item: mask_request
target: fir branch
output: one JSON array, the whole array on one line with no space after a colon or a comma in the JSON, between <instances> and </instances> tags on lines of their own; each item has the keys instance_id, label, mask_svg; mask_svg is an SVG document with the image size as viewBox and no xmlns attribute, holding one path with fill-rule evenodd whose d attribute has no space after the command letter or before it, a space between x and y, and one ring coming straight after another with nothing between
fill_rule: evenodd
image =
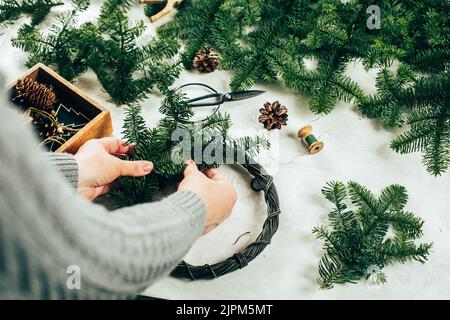
<instances>
[{"instance_id":1,"label":"fir branch","mask_svg":"<svg viewBox=\"0 0 450 320\"><path fill-rule=\"evenodd\" d=\"M344 265L338 260L334 259L333 260L334 256L329 256L325 253L319 263L319 274L320 278L317 281L321 289L330 289L333 287L333 283L344 283L348 282L353 283L360 277L355 277L356 279L351 278L353 277L346 277L344 270Z\"/></svg>"},{"instance_id":2,"label":"fir branch","mask_svg":"<svg viewBox=\"0 0 450 320\"><path fill-rule=\"evenodd\" d=\"M216 47L220 41L216 37L220 37L224 34L214 31L216 19L220 18L224 11L220 10L221 7L227 0L213 0L209 1L189 0L185 0L180 11L177 16L177 20L162 26L159 30L159 34L164 37L175 37L187 41L186 47L181 56L181 61L186 69L192 69L193 65L192 61L196 53L202 48L206 46L212 46ZM228 31L241 28L234 19L228 22Z\"/></svg>"},{"instance_id":3,"label":"fir branch","mask_svg":"<svg viewBox=\"0 0 450 320\"><path fill-rule=\"evenodd\" d=\"M319 1L317 5L311 5L315 10L315 18L311 21L312 27L307 34L305 39L307 55L312 56L318 60L318 67L311 78L312 82L309 94L312 95L310 106L312 111L319 114L327 114L332 110L338 101L351 102L355 99L363 98L363 93L357 84L344 74L346 66L349 62L363 57L374 40L373 36L365 31L365 11L367 7L360 2L349 2L331 1Z\"/></svg>"},{"instance_id":4,"label":"fir branch","mask_svg":"<svg viewBox=\"0 0 450 320\"><path fill-rule=\"evenodd\" d=\"M378 201L379 203L379 212L386 213L397 213L402 211L407 203L408 197L406 189L402 186L398 185L392 185L383 189Z\"/></svg>"},{"instance_id":5,"label":"fir branch","mask_svg":"<svg viewBox=\"0 0 450 320\"><path fill-rule=\"evenodd\" d=\"M12 23L19 18L22 14L31 15L31 25L35 26L42 22L46 17L50 11L53 7L60 6L64 4L62 1L54 0L2 0L0 3L0 26L5 26Z\"/></svg>"},{"instance_id":6,"label":"fir branch","mask_svg":"<svg viewBox=\"0 0 450 320\"><path fill-rule=\"evenodd\" d=\"M376 85L378 91L377 95L360 99L358 106L362 113L372 118L381 118L384 126L388 128L398 127L403 125L405 120L403 115L410 110L413 106L412 98L414 94L413 87L415 76L411 69L404 65L401 65L397 72L397 76L395 76L388 70L384 68L378 73Z\"/></svg>"},{"instance_id":7,"label":"fir branch","mask_svg":"<svg viewBox=\"0 0 450 320\"><path fill-rule=\"evenodd\" d=\"M407 123L410 127L410 130L402 134L392 141L391 147L396 151L402 153L407 153L420 151L424 153L424 163L430 173L434 175L439 175L446 171L450 163L450 117L449 92L443 87L450 85L450 78L447 73L420 78L414 82L414 92L413 99L415 108L408 118Z\"/></svg>"},{"instance_id":8,"label":"fir branch","mask_svg":"<svg viewBox=\"0 0 450 320\"><path fill-rule=\"evenodd\" d=\"M188 122L193 115L192 109L181 92L168 90L159 110L164 116L154 128L148 128L145 124L139 105L130 105L127 110L127 114L124 122L123 135L126 142L136 145L129 160L150 160L155 164L152 174L138 179L126 177L120 179L123 188L112 195L119 205L130 205L150 201L157 192L165 185L179 179L184 167L184 160L195 159L194 148L199 143L196 138L200 138L202 156L211 148L214 153L220 142L224 154L217 154L219 159L225 159L227 149L231 147L246 147L238 150L244 150L247 159L253 158L261 149L268 147L267 141L258 137L254 138L246 137L235 139L229 138L227 133L231 126L230 115L217 113L204 120L201 124ZM176 129L182 129L189 133L188 141L179 141L171 137ZM198 165L202 170L220 165L225 162L221 160L210 164L203 159ZM188 142L191 149L183 150L182 142ZM215 140L219 137L224 139Z\"/></svg>"},{"instance_id":9,"label":"fir branch","mask_svg":"<svg viewBox=\"0 0 450 320\"><path fill-rule=\"evenodd\" d=\"M283 45L282 38L287 38L289 34L286 22L290 12L294 13L295 1L275 1L263 0L261 3L259 22L254 31L250 32L243 40L250 45L250 49L241 46L230 53L227 59L236 63L230 63L225 60L224 65L236 71L230 84L231 90L238 90L247 89L253 85L257 80L270 81L276 80L279 72L277 64L272 61L277 57Z\"/></svg>"},{"instance_id":10,"label":"fir branch","mask_svg":"<svg viewBox=\"0 0 450 320\"><path fill-rule=\"evenodd\" d=\"M402 154L414 152L419 151L424 151L427 145L428 145L429 137L432 133L433 128L429 127L430 128L419 128L406 132L398 137L392 141L391 146L395 151Z\"/></svg>"},{"instance_id":11,"label":"fir branch","mask_svg":"<svg viewBox=\"0 0 450 320\"><path fill-rule=\"evenodd\" d=\"M58 17L56 22L50 28L48 34L44 34L38 31L31 25L25 25L20 28L17 37L12 40L12 44L29 53L27 64L30 67L39 62L56 67L60 75L70 81L87 70L85 47L79 46L81 35L76 26L76 19L79 12L87 8L89 1L78 0L74 2L75 8L71 11Z\"/></svg>"},{"instance_id":12,"label":"fir branch","mask_svg":"<svg viewBox=\"0 0 450 320\"><path fill-rule=\"evenodd\" d=\"M156 86L162 91L167 90L179 73L179 68L175 62L171 60L177 50L177 42L170 39L164 40L155 38L141 47L137 42L145 31L145 27L142 21L131 23L128 18L127 12L130 5L129 1L108 0L104 2L98 24L92 33L91 43L95 44L90 51L88 59L89 66L95 71L99 80L114 101L119 104L127 104L146 97Z\"/></svg>"},{"instance_id":13,"label":"fir branch","mask_svg":"<svg viewBox=\"0 0 450 320\"><path fill-rule=\"evenodd\" d=\"M403 263L411 260L415 260L423 263L427 260L432 244L425 243L417 245L413 241L422 236L423 220L411 213L404 211L407 199L407 193L404 187L397 185L393 185L384 189L378 199L366 188L354 182L349 182L347 186L340 182L330 182L322 190L323 195L336 206L328 215L330 223L329 227L322 226L313 229L316 238L323 241L325 253L319 263L319 275L318 282L321 288L331 288L334 283L354 283L364 277L368 277L374 267L381 269L390 264L397 262ZM357 214L347 209L348 195L357 209ZM393 234L392 238L387 238L388 227L392 228ZM379 282L385 282L385 276L380 271L379 278Z\"/></svg>"},{"instance_id":14,"label":"fir branch","mask_svg":"<svg viewBox=\"0 0 450 320\"><path fill-rule=\"evenodd\" d=\"M380 249L380 254L384 259L386 264L391 264L396 262L403 263L413 260L423 263L427 261L432 247L431 243L420 244L417 246L411 241L405 241L401 239L395 240L397 241L387 240Z\"/></svg>"},{"instance_id":15,"label":"fir branch","mask_svg":"<svg viewBox=\"0 0 450 320\"><path fill-rule=\"evenodd\" d=\"M238 41L244 36L246 27L249 27L256 23L259 16L260 4L261 0L212 0L207 2L199 0L185 0L180 5L176 20L161 27L158 31L161 36L166 37L175 37L181 40L186 44L181 56L181 61L186 69L192 69L194 57L198 51L206 46L211 47L221 52L222 67L226 69L231 67L233 62L240 53Z\"/></svg>"},{"instance_id":16,"label":"fir branch","mask_svg":"<svg viewBox=\"0 0 450 320\"><path fill-rule=\"evenodd\" d=\"M413 239L421 237L423 233L422 228L424 221L420 218L415 216L413 213L401 211L397 211L399 212L394 212L390 214L389 218L389 222L393 229L404 239Z\"/></svg>"},{"instance_id":17,"label":"fir branch","mask_svg":"<svg viewBox=\"0 0 450 320\"><path fill-rule=\"evenodd\" d=\"M135 145L141 141L146 140L148 132L145 121L141 115L141 109L139 105L135 104L129 106L128 109L127 116L124 120L123 124L124 130L122 131L123 137L129 144Z\"/></svg>"},{"instance_id":18,"label":"fir branch","mask_svg":"<svg viewBox=\"0 0 450 320\"><path fill-rule=\"evenodd\" d=\"M337 230L339 229L345 232L355 229L358 225L358 221L355 215L349 210L347 210L347 206L344 201L347 196L347 192L344 184L340 182L328 182L326 187L323 188L322 191L326 198L335 205L335 209L329 214L329 218L331 226Z\"/></svg>"},{"instance_id":19,"label":"fir branch","mask_svg":"<svg viewBox=\"0 0 450 320\"><path fill-rule=\"evenodd\" d=\"M383 18L388 24L379 40L404 53L397 57L403 63L400 67L396 77L384 69L377 79L377 86L378 92L376 96L364 98L359 104L361 111L368 116L382 119L384 125L388 127L400 126L405 123L411 129L392 141L391 146L395 151L402 153L423 152L423 161L428 171L434 175L439 175L446 171L450 163L450 134L448 94L449 81L448 70L450 63L450 38L449 34L450 17L439 13L450 11L450 2L443 0L435 1L412 1L404 2L396 1L392 8L391 13Z\"/></svg>"}]
</instances>

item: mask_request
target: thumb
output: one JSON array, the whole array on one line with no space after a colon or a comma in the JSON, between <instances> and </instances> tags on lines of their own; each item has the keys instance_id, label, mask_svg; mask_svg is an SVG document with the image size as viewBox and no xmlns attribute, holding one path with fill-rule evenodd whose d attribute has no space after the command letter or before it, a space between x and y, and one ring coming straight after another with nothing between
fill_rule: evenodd
<instances>
[{"instance_id":1,"label":"thumb","mask_svg":"<svg viewBox=\"0 0 450 320\"><path fill-rule=\"evenodd\" d=\"M119 160L120 166L120 176L124 176L137 177L144 176L150 173L153 169L153 163L149 161L131 161Z\"/></svg>"},{"instance_id":2,"label":"thumb","mask_svg":"<svg viewBox=\"0 0 450 320\"><path fill-rule=\"evenodd\" d=\"M205 171L205 174L209 179L218 181L220 180L224 180L225 178L225 176L224 176L216 170L214 169L209 169Z\"/></svg>"},{"instance_id":3,"label":"thumb","mask_svg":"<svg viewBox=\"0 0 450 320\"><path fill-rule=\"evenodd\" d=\"M189 160L187 161L186 162L186 166L184 171L184 175L185 177L196 172L198 172L198 168L196 164L193 160Z\"/></svg>"}]
</instances>

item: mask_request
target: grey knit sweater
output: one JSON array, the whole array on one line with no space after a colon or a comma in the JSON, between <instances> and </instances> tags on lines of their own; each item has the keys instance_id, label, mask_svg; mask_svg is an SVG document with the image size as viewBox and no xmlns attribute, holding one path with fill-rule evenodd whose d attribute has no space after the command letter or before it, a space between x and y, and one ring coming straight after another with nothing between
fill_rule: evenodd
<instances>
[{"instance_id":1,"label":"grey knit sweater","mask_svg":"<svg viewBox=\"0 0 450 320\"><path fill-rule=\"evenodd\" d=\"M101 206L87 201L78 196L74 189L78 177L76 160L70 154L46 155L38 147L31 130L25 125L17 112L11 109L0 92L0 299L19 298L30 299L53 299L126 298L131 297L171 271L182 258L201 233L205 216L205 206L196 194L189 192L178 192L157 203L144 204L109 212ZM0 89L4 87L0 78Z\"/></svg>"}]
</instances>

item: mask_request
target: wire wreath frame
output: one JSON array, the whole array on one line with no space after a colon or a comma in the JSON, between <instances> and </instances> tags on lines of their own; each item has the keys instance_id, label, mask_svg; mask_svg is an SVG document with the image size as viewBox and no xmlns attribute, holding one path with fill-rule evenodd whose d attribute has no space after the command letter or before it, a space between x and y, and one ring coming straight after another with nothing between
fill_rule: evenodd
<instances>
[{"instance_id":1,"label":"wire wreath frame","mask_svg":"<svg viewBox=\"0 0 450 320\"><path fill-rule=\"evenodd\" d=\"M202 266L195 266L183 261L172 271L171 276L176 278L188 280L208 280L217 278L245 267L253 260L271 243L271 239L278 229L279 223L280 207L278 194L275 186L273 182L273 177L265 173L263 167L258 164L240 164L245 169L254 177L251 183L252 189L257 192L264 191L265 200L267 207L267 217L263 225L262 230L255 241L251 243L241 252L237 253L221 262L216 263L211 265L207 264Z\"/></svg>"}]
</instances>

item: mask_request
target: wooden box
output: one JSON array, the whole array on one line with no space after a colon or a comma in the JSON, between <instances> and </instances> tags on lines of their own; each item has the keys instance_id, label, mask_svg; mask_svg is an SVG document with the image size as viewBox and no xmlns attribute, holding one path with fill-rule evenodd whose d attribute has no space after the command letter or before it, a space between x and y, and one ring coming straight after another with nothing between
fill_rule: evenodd
<instances>
[{"instance_id":1,"label":"wooden box","mask_svg":"<svg viewBox=\"0 0 450 320\"><path fill-rule=\"evenodd\" d=\"M110 112L95 101L87 96L79 89L52 70L43 64L39 63L32 67L22 78L28 77L40 83L51 85L57 94L58 98L62 103L70 105L72 109L81 114L86 118L87 123L64 143L54 151L59 152L76 153L82 144L88 140L110 136L112 133L112 124ZM17 94L15 88L16 82L7 87L8 93L12 100Z\"/></svg>"}]
</instances>

